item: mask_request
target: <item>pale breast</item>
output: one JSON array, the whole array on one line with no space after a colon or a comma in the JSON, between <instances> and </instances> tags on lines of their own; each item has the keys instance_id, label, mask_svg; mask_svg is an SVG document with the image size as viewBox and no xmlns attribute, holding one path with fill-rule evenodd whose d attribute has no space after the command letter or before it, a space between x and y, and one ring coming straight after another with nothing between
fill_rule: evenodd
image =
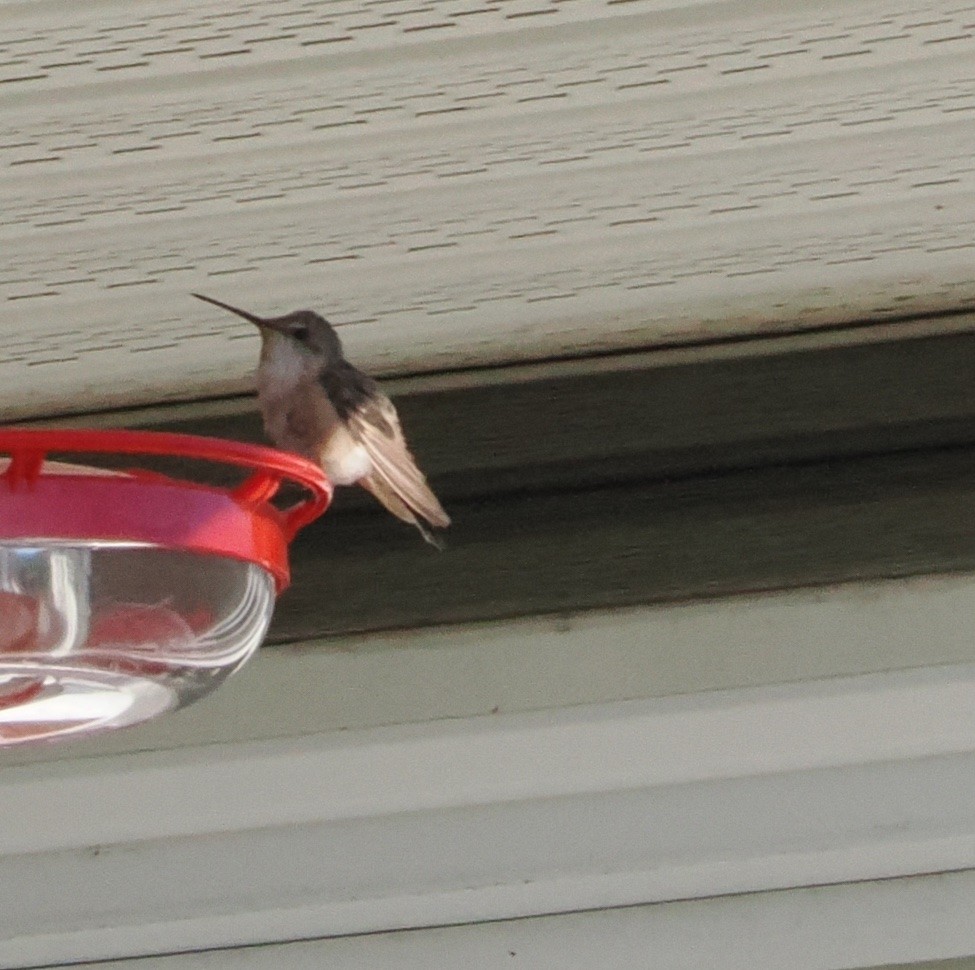
<instances>
[{"instance_id":1,"label":"pale breast","mask_svg":"<svg viewBox=\"0 0 975 970\"><path fill-rule=\"evenodd\" d=\"M324 395L314 379L309 358L291 341L276 334L265 337L257 375L258 399L267 435L276 446L316 459L321 442L330 434L329 420L332 416L327 405L323 406L317 399Z\"/></svg>"},{"instance_id":2,"label":"pale breast","mask_svg":"<svg viewBox=\"0 0 975 970\"><path fill-rule=\"evenodd\" d=\"M318 377L317 363L290 340L282 339L272 332L266 336L258 370L258 397L267 434L277 446L297 453L319 462L335 485L352 485L373 471L367 450L355 440L339 417Z\"/></svg>"},{"instance_id":3,"label":"pale breast","mask_svg":"<svg viewBox=\"0 0 975 970\"><path fill-rule=\"evenodd\" d=\"M351 485L368 475L372 470L372 462L365 448L354 440L344 427L339 426L322 446L320 453L320 462L332 482L336 485Z\"/></svg>"}]
</instances>

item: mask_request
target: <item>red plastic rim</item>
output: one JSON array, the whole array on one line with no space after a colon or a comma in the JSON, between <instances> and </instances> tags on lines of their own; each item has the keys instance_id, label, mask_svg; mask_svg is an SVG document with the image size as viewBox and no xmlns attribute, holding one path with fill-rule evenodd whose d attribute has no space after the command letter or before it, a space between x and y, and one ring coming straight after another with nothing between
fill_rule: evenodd
<instances>
[{"instance_id":1,"label":"red plastic rim","mask_svg":"<svg viewBox=\"0 0 975 970\"><path fill-rule=\"evenodd\" d=\"M296 532L322 514L331 502L332 486L320 467L303 458L267 447L184 434L118 430L49 430L13 428L0 430L0 454L10 455L10 463L0 476L0 540L135 543L231 557L257 563L273 575L280 593L289 583L287 547ZM101 469L44 470L47 454L118 454L172 456L233 465L253 471L241 485L231 491L139 470L105 474ZM280 511L269 502L286 479L308 491L310 497Z\"/></svg>"}]
</instances>

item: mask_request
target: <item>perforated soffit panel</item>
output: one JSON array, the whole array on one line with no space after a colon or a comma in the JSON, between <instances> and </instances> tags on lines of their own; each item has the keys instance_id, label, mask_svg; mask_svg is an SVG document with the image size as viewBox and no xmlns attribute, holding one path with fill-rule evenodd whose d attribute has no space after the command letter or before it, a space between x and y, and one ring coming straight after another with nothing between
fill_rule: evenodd
<instances>
[{"instance_id":1,"label":"perforated soffit panel","mask_svg":"<svg viewBox=\"0 0 975 970\"><path fill-rule=\"evenodd\" d=\"M268 314L311 305L341 325L351 357L382 373L402 373L805 327L953 308L972 302L975 201L975 3L903 0L769 3L642 0L262 0L250 3L0 2L0 335L0 405L6 418L226 393L248 388L257 339L246 325L188 297L196 289Z\"/></svg>"}]
</instances>

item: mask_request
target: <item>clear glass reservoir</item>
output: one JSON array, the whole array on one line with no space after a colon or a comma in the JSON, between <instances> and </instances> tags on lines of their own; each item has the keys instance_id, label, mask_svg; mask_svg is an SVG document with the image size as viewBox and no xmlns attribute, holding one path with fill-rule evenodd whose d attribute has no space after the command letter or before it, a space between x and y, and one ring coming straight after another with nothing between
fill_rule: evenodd
<instances>
[{"instance_id":1,"label":"clear glass reservoir","mask_svg":"<svg viewBox=\"0 0 975 970\"><path fill-rule=\"evenodd\" d=\"M0 542L0 746L92 732L134 724L183 706L212 691L249 658L262 641L273 613L276 586L272 575L258 565L230 557L124 543L65 544L59 543L31 544Z\"/></svg>"}]
</instances>

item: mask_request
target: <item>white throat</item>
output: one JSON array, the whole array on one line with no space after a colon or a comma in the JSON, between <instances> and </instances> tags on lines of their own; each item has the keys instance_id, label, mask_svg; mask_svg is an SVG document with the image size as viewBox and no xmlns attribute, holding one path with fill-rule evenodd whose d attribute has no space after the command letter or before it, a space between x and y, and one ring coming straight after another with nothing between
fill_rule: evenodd
<instances>
[{"instance_id":1,"label":"white throat","mask_svg":"<svg viewBox=\"0 0 975 970\"><path fill-rule=\"evenodd\" d=\"M272 332L264 335L260 364L257 375L258 394L262 398L274 399L290 394L300 382L314 375L315 363L311 356L292 340L283 335Z\"/></svg>"}]
</instances>

